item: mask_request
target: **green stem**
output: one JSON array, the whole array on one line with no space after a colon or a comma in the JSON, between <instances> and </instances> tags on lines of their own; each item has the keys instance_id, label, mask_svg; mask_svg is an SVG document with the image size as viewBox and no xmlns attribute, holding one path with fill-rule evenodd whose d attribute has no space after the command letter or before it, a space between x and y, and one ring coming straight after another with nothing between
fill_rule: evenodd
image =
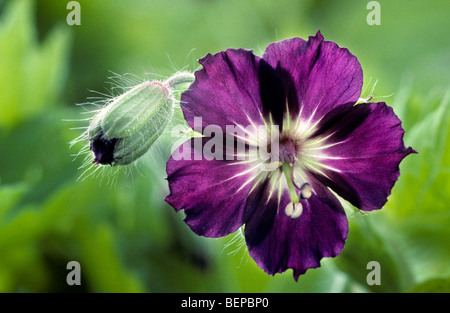
<instances>
[{"instance_id":1,"label":"green stem","mask_svg":"<svg viewBox=\"0 0 450 313\"><path fill-rule=\"evenodd\" d=\"M193 73L187 72L180 72L175 74L166 80L164 83L166 86L172 89L175 89L185 84L191 84L195 79L195 77Z\"/></svg>"}]
</instances>

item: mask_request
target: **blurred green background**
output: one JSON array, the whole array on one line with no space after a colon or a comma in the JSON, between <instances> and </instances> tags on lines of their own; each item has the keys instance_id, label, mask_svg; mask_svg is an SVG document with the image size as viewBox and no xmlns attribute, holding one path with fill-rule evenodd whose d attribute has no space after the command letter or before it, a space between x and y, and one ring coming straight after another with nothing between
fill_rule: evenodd
<instances>
[{"instance_id":1,"label":"blurred green background","mask_svg":"<svg viewBox=\"0 0 450 313\"><path fill-rule=\"evenodd\" d=\"M381 6L381 25L369 26L366 21L368 1L228 0L131 0L125 1L81 0L81 25L69 26L66 21L68 1L40 0L0 1L0 292L440 292L450 292L450 138L449 134L450 106L450 4L448 0L423 1L413 0L378 1ZM69 148L69 142L81 134L83 123L69 121L85 118L83 107L76 106L102 94L111 94L111 73L129 74L138 83L140 78L163 78L181 69L194 70L198 68L197 59L209 52L213 53L229 48L250 48L260 55L270 42L296 36L304 38L315 33L319 28L326 39L348 48L362 63L367 96L376 82L375 101L386 101L402 119L405 130L405 144L417 150L420 154L407 157L401 165L401 175L384 209L364 216L348 208L350 227L348 242L339 258L322 260L322 268L310 270L295 283L291 271L273 276L266 275L248 255L241 237L234 235L219 239L196 237L183 222L183 213L178 214L163 200L168 191L164 170L170 136L162 139L138 165L116 177L98 175L79 180L83 158L72 157L83 147L82 143ZM73 259L81 264L82 286L68 286L66 264ZM373 259L381 264L381 285L368 286L366 264Z\"/></svg>"}]
</instances>

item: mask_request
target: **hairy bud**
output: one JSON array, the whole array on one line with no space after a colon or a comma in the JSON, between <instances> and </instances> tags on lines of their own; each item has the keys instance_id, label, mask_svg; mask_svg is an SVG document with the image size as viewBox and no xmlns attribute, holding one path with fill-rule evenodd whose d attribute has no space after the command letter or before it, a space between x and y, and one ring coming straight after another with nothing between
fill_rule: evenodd
<instances>
[{"instance_id":1,"label":"hairy bud","mask_svg":"<svg viewBox=\"0 0 450 313\"><path fill-rule=\"evenodd\" d=\"M131 163L147 152L151 146L162 133L172 117L174 100L170 89L160 82L145 82L138 85L121 95L115 98L95 115L90 124L88 130L88 137L90 144L90 149L94 154L94 158L93 163L101 164L120 165L126 165Z\"/></svg>"},{"instance_id":2,"label":"hairy bud","mask_svg":"<svg viewBox=\"0 0 450 313\"><path fill-rule=\"evenodd\" d=\"M114 166L131 164L145 154L160 137L166 128L174 122L174 109L178 104L180 95L195 79L194 74L187 72L178 72L164 81L146 81L128 89L121 94L105 101L100 109L93 111L93 115L89 120L89 124L81 135L72 141L71 145L81 142L89 141L88 146L84 146L76 156L87 153L84 165L79 168L86 168L82 175L88 172L96 165L109 165ZM92 164L88 167L92 160Z\"/></svg>"}]
</instances>

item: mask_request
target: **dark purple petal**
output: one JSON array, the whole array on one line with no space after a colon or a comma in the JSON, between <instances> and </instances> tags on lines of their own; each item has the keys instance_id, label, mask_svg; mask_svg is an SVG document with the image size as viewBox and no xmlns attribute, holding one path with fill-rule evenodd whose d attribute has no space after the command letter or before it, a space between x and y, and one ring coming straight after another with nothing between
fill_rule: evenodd
<instances>
[{"instance_id":1,"label":"dark purple petal","mask_svg":"<svg viewBox=\"0 0 450 313\"><path fill-rule=\"evenodd\" d=\"M362 210L370 211L381 208L386 202L391 190L400 174L399 165L403 158L409 154L415 152L412 148L405 148L403 141L404 130L401 126L401 122L390 107L383 102L379 103L358 104L354 107L332 125L328 125L329 129L322 136L331 135L326 143L330 146L322 151L327 157L321 162L335 170L325 169L326 176L318 176L320 180L329 186L341 196Z\"/></svg>"},{"instance_id":2,"label":"dark purple petal","mask_svg":"<svg viewBox=\"0 0 450 313\"><path fill-rule=\"evenodd\" d=\"M196 234L208 237L219 237L227 235L235 231L243 225L243 216L247 197L252 186L252 183L245 184L252 175L251 164L237 161L217 160L205 160L205 153L201 160L196 160L198 156L202 156L201 151L210 138L198 138L186 142L173 153L166 165L167 170L170 193L165 200L177 210L185 210L185 221Z\"/></svg>"},{"instance_id":3,"label":"dark purple petal","mask_svg":"<svg viewBox=\"0 0 450 313\"><path fill-rule=\"evenodd\" d=\"M274 69L265 61L261 59L259 65L258 73L259 79L260 94L262 103L264 116L272 119L272 124L280 126L280 130L281 130L283 123L284 112L286 108L286 101L283 83Z\"/></svg>"},{"instance_id":4,"label":"dark purple petal","mask_svg":"<svg viewBox=\"0 0 450 313\"><path fill-rule=\"evenodd\" d=\"M308 269L319 267L321 258L326 257L334 257L338 255L344 246L348 231L348 222L344 211L340 203L330 191L311 176L310 182L313 187L314 193L309 199L300 201L303 207L303 214L296 219L292 219L285 214L285 207L290 201L288 190L283 191L280 202L278 202L278 196L272 197L266 205L266 200L271 186L267 185L258 207L253 212L246 222L245 231L246 240L250 255L265 272L271 275L283 272L290 268L294 269L294 278L296 279ZM284 175L279 178L284 180Z\"/></svg>"},{"instance_id":5,"label":"dark purple petal","mask_svg":"<svg viewBox=\"0 0 450 313\"><path fill-rule=\"evenodd\" d=\"M363 82L362 70L357 58L350 53L346 48L341 48L333 42L325 41L319 31L316 36L310 36L308 41L298 38L293 38L270 44L266 49L262 57L279 73L284 85L291 115L295 116L301 111L301 116L314 122L336 107L348 103L356 103L360 95Z\"/></svg>"},{"instance_id":6,"label":"dark purple petal","mask_svg":"<svg viewBox=\"0 0 450 313\"><path fill-rule=\"evenodd\" d=\"M229 49L213 55L209 54L199 61L204 67L195 73L196 79L189 89L182 94L181 99L181 106L186 120L191 127L194 128L194 117L202 117L202 129L207 125L213 124L225 129L226 125L242 125L245 127L250 124L250 119L258 125L262 124L261 117L263 110L260 94L259 81L259 64L260 58L254 55L252 51L241 49L237 50Z\"/></svg>"}]
</instances>

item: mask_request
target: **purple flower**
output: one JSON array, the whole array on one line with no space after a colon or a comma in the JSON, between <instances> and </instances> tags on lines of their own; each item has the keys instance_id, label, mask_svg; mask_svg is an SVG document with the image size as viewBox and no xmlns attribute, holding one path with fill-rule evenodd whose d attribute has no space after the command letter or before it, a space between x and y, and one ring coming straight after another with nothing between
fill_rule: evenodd
<instances>
[{"instance_id":1,"label":"purple flower","mask_svg":"<svg viewBox=\"0 0 450 313\"><path fill-rule=\"evenodd\" d=\"M348 232L348 222L343 208L330 189L360 209L368 211L382 208L399 176L399 162L415 150L404 147L401 121L384 102L356 104L360 96L363 80L362 69L356 57L333 42L325 41L319 32L307 40L293 38L270 44L260 58L251 51L242 49L230 49L213 55L209 54L200 60L203 68L195 73L196 81L182 94L181 105L186 121L194 129L194 118L201 118L200 132L213 124L226 135L227 143L231 141L233 149L230 158L230 149L209 148L216 156L218 151L223 154L223 158L193 157L201 149L205 149L212 132L202 138L191 139L174 152L166 164L170 193L165 200L177 210L185 210L185 221L196 234L208 237L219 237L231 234L245 224L245 238L249 254L263 270L272 275L293 268L295 280L308 269L319 267L321 258L337 256L343 249ZM269 152L270 158L252 157L250 151L256 147ZM245 136L229 133L230 125L242 130ZM240 141L246 147L240 151L236 149ZM267 139L275 137L277 146Z\"/></svg>"}]
</instances>

